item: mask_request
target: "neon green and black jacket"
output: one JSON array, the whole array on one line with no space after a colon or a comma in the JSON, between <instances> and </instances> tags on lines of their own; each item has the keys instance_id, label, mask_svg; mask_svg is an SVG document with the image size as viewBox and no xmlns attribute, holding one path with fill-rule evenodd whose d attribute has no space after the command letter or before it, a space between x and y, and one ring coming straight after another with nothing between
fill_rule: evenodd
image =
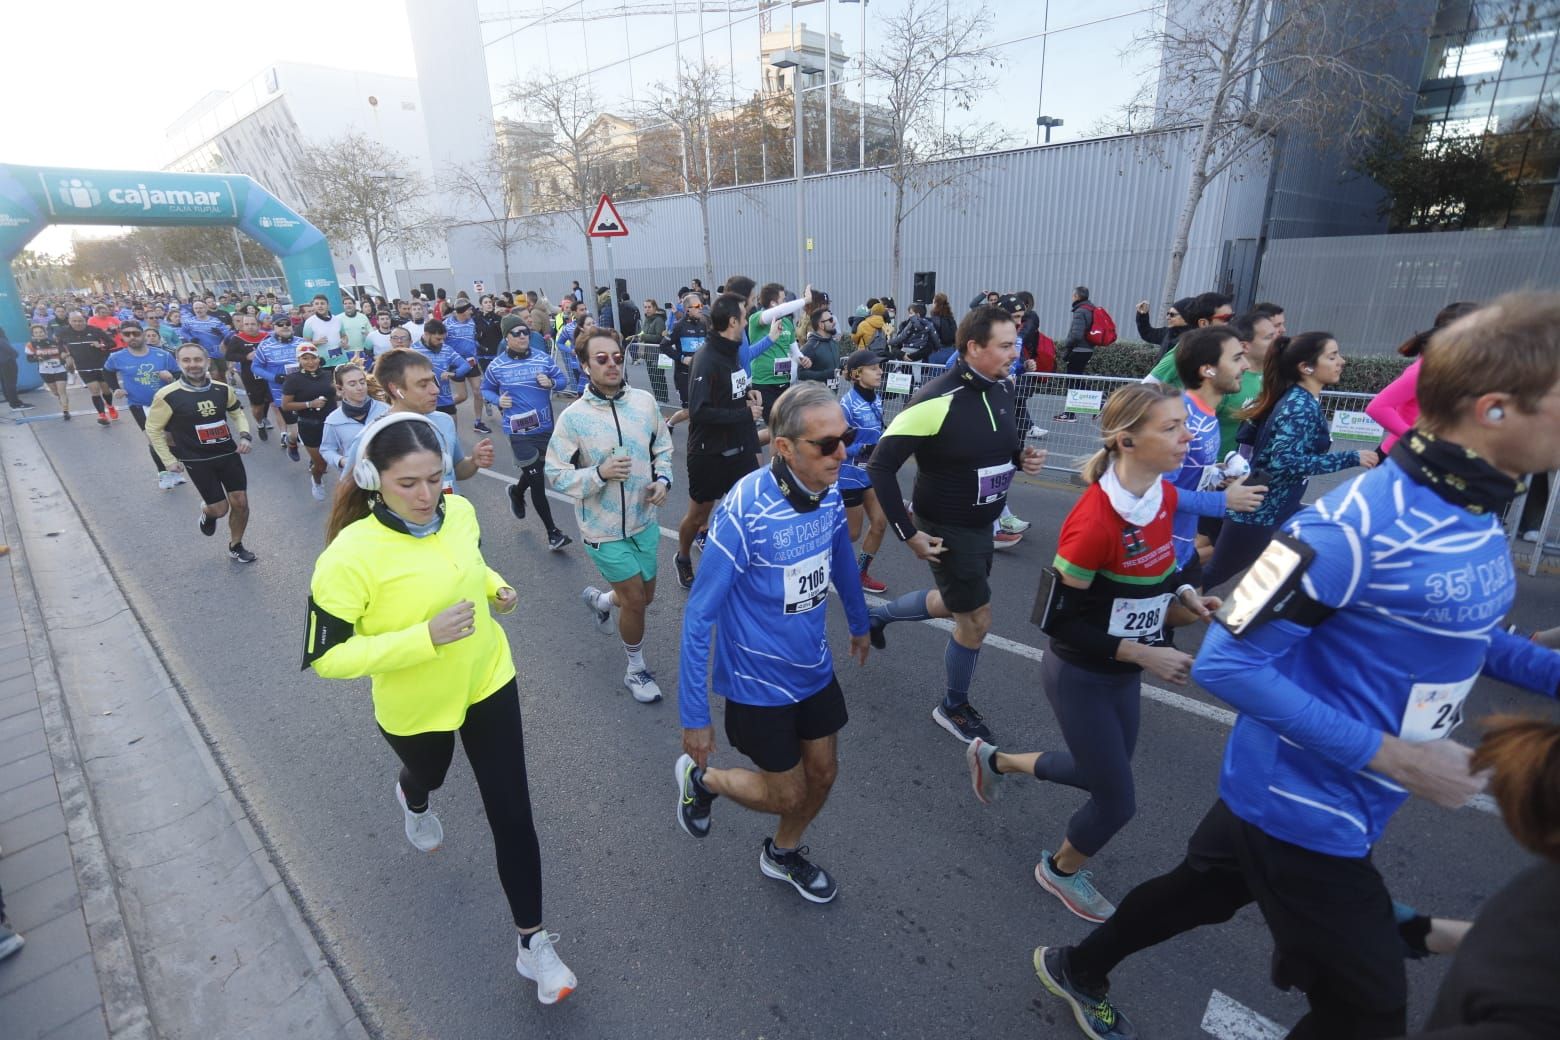
<instances>
[{"instance_id":1,"label":"neon green and black jacket","mask_svg":"<svg viewBox=\"0 0 1560 1040\"><path fill-rule=\"evenodd\" d=\"M961 358L954 367L926 384L891 422L873 452L867 467L879 500L896 535L903 541L917 532L904 506L896 474L907 459L914 455L917 467L913 498L915 515L937 524L964 527L988 527L1000 516L1019 461L1021 444L1016 417L1016 400L1010 379L989 380L969 368Z\"/></svg>"},{"instance_id":2,"label":"neon green and black jacket","mask_svg":"<svg viewBox=\"0 0 1560 1040\"><path fill-rule=\"evenodd\" d=\"M311 583L309 627L304 660L323 678L352 679L371 675L375 720L389 734L400 735L459 730L468 709L503 687L516 674L508 640L489 610L490 599L508 583L485 563L479 547L480 532L473 506L459 495L445 495L443 521L438 531L419 539L373 514L345 527L317 559ZM461 599L474 603L475 631L466 638L435 647L426 623Z\"/></svg>"}]
</instances>

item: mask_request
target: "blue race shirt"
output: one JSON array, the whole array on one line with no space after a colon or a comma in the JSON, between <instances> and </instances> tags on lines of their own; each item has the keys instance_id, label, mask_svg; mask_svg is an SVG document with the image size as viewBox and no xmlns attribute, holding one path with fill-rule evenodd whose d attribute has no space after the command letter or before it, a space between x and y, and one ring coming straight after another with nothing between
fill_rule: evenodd
<instances>
[{"instance_id":1,"label":"blue race shirt","mask_svg":"<svg viewBox=\"0 0 1560 1040\"><path fill-rule=\"evenodd\" d=\"M511 406L502 409L503 430L511 436L538 435L550 434L554 426L551 398L554 389L566 389L569 384L568 378L545 350L545 340L533 331L530 338L531 348L528 357L518 358L506 350L495 357L484 374L481 387L484 398L496 407L504 393L511 397ZM536 377L544 375L552 382L552 389L545 389L538 385Z\"/></svg>"},{"instance_id":2,"label":"blue race shirt","mask_svg":"<svg viewBox=\"0 0 1560 1040\"><path fill-rule=\"evenodd\" d=\"M864 454L868 455L881 438L884 428L882 400L880 394L874 391L870 400L854 385L839 399L848 425L857 431L855 442L846 450L849 461L855 462Z\"/></svg>"},{"instance_id":3,"label":"blue race shirt","mask_svg":"<svg viewBox=\"0 0 1560 1040\"><path fill-rule=\"evenodd\" d=\"M216 360L223 357L222 343L228 333L228 328L221 320L209 315L203 319L192 315L182 318L181 329L188 341L196 342L205 348L209 356Z\"/></svg>"},{"instance_id":4,"label":"blue race shirt","mask_svg":"<svg viewBox=\"0 0 1560 1040\"><path fill-rule=\"evenodd\" d=\"M251 361L251 368L257 377L273 382L279 387L286 377L298 371L297 352L300 345L309 342L295 335L285 342L278 339L273 334L256 346Z\"/></svg>"},{"instance_id":5,"label":"blue race shirt","mask_svg":"<svg viewBox=\"0 0 1560 1040\"><path fill-rule=\"evenodd\" d=\"M445 406L454 404L453 394L449 377L452 372L459 379L464 379L471 372L471 367L464 358L447 344L443 345L436 351L429 348L426 342L419 339L414 345L414 349L429 359L438 382L439 391L436 406Z\"/></svg>"},{"instance_id":6,"label":"blue race shirt","mask_svg":"<svg viewBox=\"0 0 1560 1040\"><path fill-rule=\"evenodd\" d=\"M837 487L829 488L817 509L799 514L782 493L768 466L742 478L724 498L712 518L706 550L684 613L679 682L680 717L683 728L700 728L710 723L706 682L729 700L756 706L779 706L802 701L828 686L835 669L826 634L827 601L831 579L843 603L852 635L866 634L869 622L842 500ZM712 630L717 631L713 677L707 681Z\"/></svg>"},{"instance_id":7,"label":"blue race shirt","mask_svg":"<svg viewBox=\"0 0 1560 1040\"><path fill-rule=\"evenodd\" d=\"M448 316L444 321L446 332L445 344L466 359L471 359L475 357L477 350L476 323L474 319L460 320Z\"/></svg>"},{"instance_id":8,"label":"blue race shirt","mask_svg":"<svg viewBox=\"0 0 1560 1040\"><path fill-rule=\"evenodd\" d=\"M1447 502L1391 460L1329 493L1285 524L1285 531L1318 550L1302 584L1307 596L1337 611L1313 629L1278 619L1236 638L1220 625L1212 626L1194 664L1193 678L1241 712L1226 746L1219 795L1236 815L1278 839L1330 856L1364 857L1408 794L1400 785L1365 768L1387 732L1413 743L1448 738L1467 713L1463 700L1481 673L1554 697L1560 682L1560 654L1501 631L1499 625L1514 599L1515 583L1510 551L1497 515L1477 515Z\"/></svg>"},{"instance_id":9,"label":"blue race shirt","mask_svg":"<svg viewBox=\"0 0 1560 1040\"><path fill-rule=\"evenodd\" d=\"M1224 494L1217 489L1222 480L1222 473L1217 469L1221 442L1217 414L1208 411L1190 392L1184 392L1183 399L1187 412L1187 425L1192 437L1180 469L1173 474L1166 474L1165 479L1179 488L1194 492L1201 491L1216 495L1218 500L1210 515L1222 515L1225 507ZM1198 517L1196 511L1181 507L1173 518L1173 536L1177 565L1184 566L1194 556Z\"/></svg>"},{"instance_id":10,"label":"blue race shirt","mask_svg":"<svg viewBox=\"0 0 1560 1040\"><path fill-rule=\"evenodd\" d=\"M446 467L444 481L447 489L454 491L458 489L454 467L464 456L455 420L447 413L435 411L427 414L427 418L434 423L444 448Z\"/></svg>"},{"instance_id":11,"label":"blue race shirt","mask_svg":"<svg viewBox=\"0 0 1560 1040\"><path fill-rule=\"evenodd\" d=\"M166 372L177 378L179 374L173 355L159 347L149 347L144 355L136 357L127 349L118 350L110 354L103 367L121 374L120 382L130 404L145 408L150 406L155 395L167 383L157 374Z\"/></svg>"}]
</instances>

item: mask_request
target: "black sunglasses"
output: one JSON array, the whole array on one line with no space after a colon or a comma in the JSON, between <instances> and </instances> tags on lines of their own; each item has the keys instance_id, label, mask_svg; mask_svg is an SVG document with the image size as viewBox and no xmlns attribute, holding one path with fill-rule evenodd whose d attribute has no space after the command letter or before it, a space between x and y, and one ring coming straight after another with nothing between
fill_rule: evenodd
<instances>
[{"instance_id":1,"label":"black sunglasses","mask_svg":"<svg viewBox=\"0 0 1560 1040\"><path fill-rule=\"evenodd\" d=\"M857 438L857 428L849 428L842 436L833 436L817 439L803 438L806 442L814 445L819 451L821 455L830 456L834 454L841 445L848 447L852 445Z\"/></svg>"},{"instance_id":2,"label":"black sunglasses","mask_svg":"<svg viewBox=\"0 0 1560 1040\"><path fill-rule=\"evenodd\" d=\"M517 328L512 328L506 335L513 337L529 336L529 331Z\"/></svg>"}]
</instances>

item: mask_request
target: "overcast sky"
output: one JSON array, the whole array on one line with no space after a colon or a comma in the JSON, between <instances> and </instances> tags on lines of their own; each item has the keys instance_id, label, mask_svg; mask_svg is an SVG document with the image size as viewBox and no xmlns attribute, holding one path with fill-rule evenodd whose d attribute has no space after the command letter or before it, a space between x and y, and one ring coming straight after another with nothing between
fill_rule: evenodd
<instances>
[{"instance_id":1,"label":"overcast sky","mask_svg":"<svg viewBox=\"0 0 1560 1040\"><path fill-rule=\"evenodd\" d=\"M168 0L73 0L64 19L59 8L26 0L13 0L6 15L8 35L15 42L6 60L13 125L1 154L8 163L156 170L173 159L165 139L165 129L211 90L232 90L270 64L284 60L415 76L411 39L402 0L267 0L259 4L208 4L195 8ZM1045 53L1044 104L1048 114L1067 120L1052 140L1075 139L1128 98L1147 61L1131 44L1133 34L1149 24L1153 0L989 0L1006 66L995 76L985 117L999 119L1019 143L1032 143L1041 95L1041 39L1048 24L1052 34ZM833 28L853 56L860 46L859 8L836 3ZM38 237L31 247L46 252L65 252L72 233L113 234L113 229L53 228ZM560 7L566 0L479 0L484 13ZM513 75L513 60L490 47L490 72L496 81ZM798 20L821 30L823 9L817 4L800 8ZM875 0L868 22L868 47L878 3L886 11L901 6L905 0ZM954 12L981 6L976 0L944 0ZM783 8L770 15L778 28L790 20ZM591 9L613 7L613 0L583 0ZM520 47L521 61L526 53L547 54L546 47ZM492 40L499 26L489 21L485 37Z\"/></svg>"}]
</instances>

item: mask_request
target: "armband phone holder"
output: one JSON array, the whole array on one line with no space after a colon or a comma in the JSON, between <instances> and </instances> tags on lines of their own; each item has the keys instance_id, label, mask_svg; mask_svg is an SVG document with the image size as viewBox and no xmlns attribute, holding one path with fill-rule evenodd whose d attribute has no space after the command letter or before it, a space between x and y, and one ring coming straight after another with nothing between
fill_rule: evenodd
<instances>
[{"instance_id":1,"label":"armband phone holder","mask_svg":"<svg viewBox=\"0 0 1560 1040\"><path fill-rule=\"evenodd\" d=\"M334 646L344 642L354 635L354 625L322 609L310 595L308 602L308 612L303 659L300 669L307 670L312 663Z\"/></svg>"},{"instance_id":2,"label":"armband phone holder","mask_svg":"<svg viewBox=\"0 0 1560 1040\"><path fill-rule=\"evenodd\" d=\"M1055 620L1056 611L1060 598L1062 584L1059 573L1053 566L1043 569L1030 621L1044 632L1049 632Z\"/></svg>"},{"instance_id":3,"label":"armband phone holder","mask_svg":"<svg viewBox=\"0 0 1560 1040\"><path fill-rule=\"evenodd\" d=\"M1305 594L1302 587L1304 575L1316 557L1315 547L1280 531L1273 538L1215 615L1216 620L1238 638L1272 620L1287 620L1312 628L1334 612Z\"/></svg>"}]
</instances>

